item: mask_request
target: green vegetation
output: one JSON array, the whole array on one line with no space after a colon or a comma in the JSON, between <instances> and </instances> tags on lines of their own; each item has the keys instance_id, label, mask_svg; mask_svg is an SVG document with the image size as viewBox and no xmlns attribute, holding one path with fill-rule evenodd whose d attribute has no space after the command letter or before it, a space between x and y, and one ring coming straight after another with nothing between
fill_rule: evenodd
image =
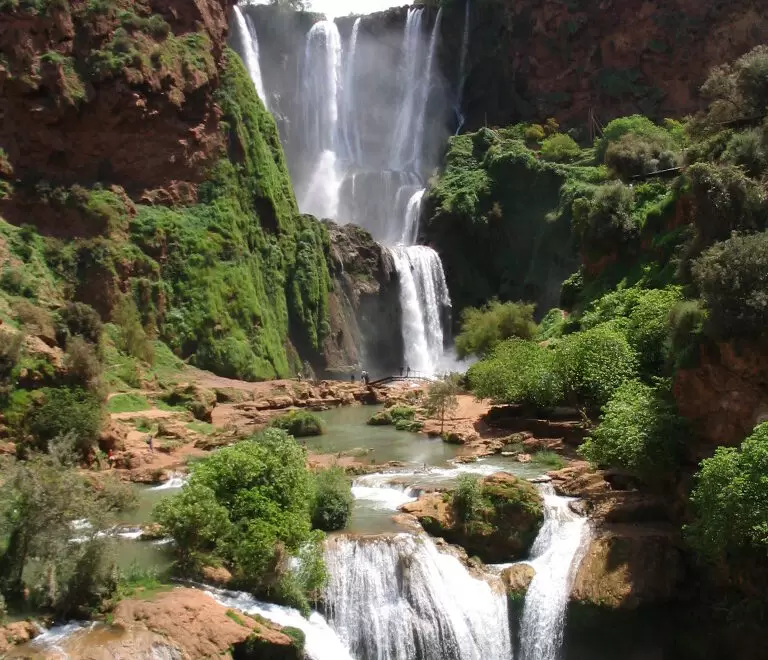
<instances>
[{"instance_id":1,"label":"green vegetation","mask_svg":"<svg viewBox=\"0 0 768 660\"><path fill-rule=\"evenodd\" d=\"M416 409L409 406L394 406L374 414L368 421L367 425L378 426L394 425L396 429L402 431L417 432L422 429L423 424L415 419L416 413Z\"/></svg>"},{"instance_id":2,"label":"green vegetation","mask_svg":"<svg viewBox=\"0 0 768 660\"><path fill-rule=\"evenodd\" d=\"M464 358L470 355L485 356L502 341L515 337L530 340L536 332L536 325L533 319L535 305L522 303L501 303L497 300L492 300L480 309L469 307L463 310L462 315L461 331L456 338L456 347L458 358Z\"/></svg>"},{"instance_id":3,"label":"green vegetation","mask_svg":"<svg viewBox=\"0 0 768 660\"><path fill-rule=\"evenodd\" d=\"M151 405L145 396L138 394L118 394L110 398L107 403L107 409L109 413L139 412L149 409Z\"/></svg>"},{"instance_id":4,"label":"green vegetation","mask_svg":"<svg viewBox=\"0 0 768 660\"><path fill-rule=\"evenodd\" d=\"M539 451L533 454L532 459L533 463L549 469L550 470L559 470L566 466L566 461L561 456L554 452L550 451Z\"/></svg>"},{"instance_id":5,"label":"green vegetation","mask_svg":"<svg viewBox=\"0 0 768 660\"><path fill-rule=\"evenodd\" d=\"M316 436L322 435L325 431L325 426L321 418L317 415L309 411L303 410L293 410L270 421L270 427L281 429L297 438L301 437Z\"/></svg>"},{"instance_id":6,"label":"green vegetation","mask_svg":"<svg viewBox=\"0 0 768 660\"><path fill-rule=\"evenodd\" d=\"M314 477L314 489L311 508L312 527L328 532L343 529L346 525L352 510L353 500L350 481L341 467L333 467L319 471Z\"/></svg>"},{"instance_id":7,"label":"green vegetation","mask_svg":"<svg viewBox=\"0 0 768 660\"><path fill-rule=\"evenodd\" d=\"M768 538L766 523L768 519L768 492L765 487L766 477L768 473L768 423L763 423L738 447L719 447L714 456L702 461L690 499L697 517L686 529L689 542L702 557L715 561L737 561L751 555L757 557L764 556Z\"/></svg>"},{"instance_id":8,"label":"green vegetation","mask_svg":"<svg viewBox=\"0 0 768 660\"><path fill-rule=\"evenodd\" d=\"M445 413L450 413L458 407L459 379L459 374L452 374L430 383L424 405L425 412L431 417L439 416L441 424L440 433L442 434L444 430Z\"/></svg>"},{"instance_id":9,"label":"green vegetation","mask_svg":"<svg viewBox=\"0 0 768 660\"><path fill-rule=\"evenodd\" d=\"M321 534L311 531L312 478L306 467L306 452L283 430L269 429L261 434L226 448L193 465L188 485L178 494L159 503L154 511L156 519L174 540L180 569L187 574L194 574L200 566L210 562L222 562L232 571L236 584L257 594L277 599L307 611L309 601L323 586L326 578L322 558ZM288 558L292 556L299 557L301 570L290 571Z\"/></svg>"},{"instance_id":10,"label":"green vegetation","mask_svg":"<svg viewBox=\"0 0 768 660\"><path fill-rule=\"evenodd\" d=\"M544 159L548 161L566 163L571 162L576 159L581 155L581 150L579 146L573 138L566 134L554 134L543 141L541 145L541 154Z\"/></svg>"}]
</instances>

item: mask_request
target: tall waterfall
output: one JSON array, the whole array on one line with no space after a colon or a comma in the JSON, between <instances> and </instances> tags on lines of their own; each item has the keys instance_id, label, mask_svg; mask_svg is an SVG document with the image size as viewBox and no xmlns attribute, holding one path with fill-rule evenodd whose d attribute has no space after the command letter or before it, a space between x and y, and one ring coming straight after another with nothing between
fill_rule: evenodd
<instances>
[{"instance_id":1,"label":"tall waterfall","mask_svg":"<svg viewBox=\"0 0 768 660\"><path fill-rule=\"evenodd\" d=\"M521 660L557 660L562 643L565 615L573 578L586 549L589 527L587 519L572 512L569 508L570 499L557 496L551 484L541 484L539 488L544 501L546 518L532 549L530 563L535 570L535 575L526 593L520 631Z\"/></svg>"},{"instance_id":2,"label":"tall waterfall","mask_svg":"<svg viewBox=\"0 0 768 660\"><path fill-rule=\"evenodd\" d=\"M392 537L374 537L364 538L336 537L327 543L326 558L330 578L326 593L328 615L333 626L357 660L506 660L512 657L507 617L506 597L501 589L494 589L488 582L472 576L457 558L440 552L429 537L402 534Z\"/></svg>"},{"instance_id":3,"label":"tall waterfall","mask_svg":"<svg viewBox=\"0 0 768 660\"><path fill-rule=\"evenodd\" d=\"M342 91L342 101L341 105L343 116L342 129L347 158L351 163L362 164L363 158L359 130L359 122L355 106L354 91L356 68L357 42L362 18L358 17L354 23L346 53L346 59Z\"/></svg>"},{"instance_id":4,"label":"tall waterfall","mask_svg":"<svg viewBox=\"0 0 768 660\"><path fill-rule=\"evenodd\" d=\"M470 25L470 0L465 0L465 9L464 24L459 69L455 111L457 116L457 125L456 134L458 134L463 126L465 119L462 110L462 106L467 73L466 70L466 62L468 54Z\"/></svg>"},{"instance_id":5,"label":"tall waterfall","mask_svg":"<svg viewBox=\"0 0 768 660\"><path fill-rule=\"evenodd\" d=\"M260 65L258 38L255 27L250 17L243 14L239 6L236 5L233 9L235 20L235 27L241 50L244 56L244 63L259 96L269 110L268 101L263 84Z\"/></svg>"}]
</instances>

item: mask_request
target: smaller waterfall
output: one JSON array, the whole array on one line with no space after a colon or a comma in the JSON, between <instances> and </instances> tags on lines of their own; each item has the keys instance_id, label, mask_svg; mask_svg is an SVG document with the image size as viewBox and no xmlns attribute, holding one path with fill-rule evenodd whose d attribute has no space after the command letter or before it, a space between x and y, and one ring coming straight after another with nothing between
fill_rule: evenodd
<instances>
[{"instance_id":1,"label":"smaller waterfall","mask_svg":"<svg viewBox=\"0 0 768 660\"><path fill-rule=\"evenodd\" d=\"M299 611L292 608L259 601L249 594L242 592L235 592L216 589L209 587L205 591L218 602L226 607L236 609L252 615L259 615L281 626L288 626L300 629L305 633L305 649L307 656L313 660L354 660L348 649L319 613L313 612L308 619L304 618Z\"/></svg>"},{"instance_id":2,"label":"smaller waterfall","mask_svg":"<svg viewBox=\"0 0 768 660\"><path fill-rule=\"evenodd\" d=\"M412 245L416 243L418 237L420 216L421 212L421 203L426 189L419 189L409 198L405 212L405 219L403 231L400 242L405 245Z\"/></svg>"},{"instance_id":3,"label":"smaller waterfall","mask_svg":"<svg viewBox=\"0 0 768 660\"><path fill-rule=\"evenodd\" d=\"M462 48L460 57L457 92L455 112L457 116L457 124L456 134L458 134L463 126L465 119L462 110L463 97L467 74L466 71L466 62L468 53L470 25L470 0L465 0L465 8L464 27L462 41Z\"/></svg>"},{"instance_id":4,"label":"smaller waterfall","mask_svg":"<svg viewBox=\"0 0 768 660\"><path fill-rule=\"evenodd\" d=\"M436 49L440 31L443 11L441 7L438 11L430 40L426 64L426 70L425 77L421 85L421 96L419 102L419 113L416 121L414 138L412 146L413 150L413 154L411 160L414 164L414 169L419 172L421 168L421 157L423 149L427 107L432 84L432 72L436 55Z\"/></svg>"},{"instance_id":5,"label":"smaller waterfall","mask_svg":"<svg viewBox=\"0 0 768 660\"><path fill-rule=\"evenodd\" d=\"M586 518L573 513L568 506L571 499L557 496L551 484L538 485L543 498L545 509L545 520L531 551L532 558L529 563L533 566L536 572L526 594L520 630L521 660L557 660L563 637L564 620L572 582L585 551L590 528Z\"/></svg>"},{"instance_id":6,"label":"smaller waterfall","mask_svg":"<svg viewBox=\"0 0 768 660\"><path fill-rule=\"evenodd\" d=\"M346 60L344 77L342 89L342 105L343 119L341 127L348 160L359 165L362 161L362 151L360 139L358 122L355 105L354 86L356 67L357 41L362 17L358 17L354 22L345 59Z\"/></svg>"},{"instance_id":7,"label":"smaller waterfall","mask_svg":"<svg viewBox=\"0 0 768 660\"><path fill-rule=\"evenodd\" d=\"M236 29L240 43L241 52L243 53L245 66L253 82L259 96L269 111L268 101L263 84L260 65L258 39L255 27L249 15L244 15L240 7L236 5L233 9L236 25Z\"/></svg>"},{"instance_id":8,"label":"smaller waterfall","mask_svg":"<svg viewBox=\"0 0 768 660\"><path fill-rule=\"evenodd\" d=\"M156 486L151 487L150 490L161 490L180 489L185 485L188 479L188 476L180 472L172 472L169 479L165 482Z\"/></svg>"},{"instance_id":9,"label":"smaller waterfall","mask_svg":"<svg viewBox=\"0 0 768 660\"><path fill-rule=\"evenodd\" d=\"M393 537L350 538L337 536L326 545L326 560L330 577L326 593L329 616L334 628L349 645L354 656L360 660L508 660L511 656L505 595L501 589L496 590L486 581L472 576L456 557L441 553L429 537L400 534Z\"/></svg>"},{"instance_id":10,"label":"smaller waterfall","mask_svg":"<svg viewBox=\"0 0 768 660\"><path fill-rule=\"evenodd\" d=\"M355 499L364 500L369 502L379 509L396 511L404 504L415 501L418 497L419 489L392 481L397 475L381 473L377 473L356 478L352 485L352 493Z\"/></svg>"},{"instance_id":11,"label":"smaller waterfall","mask_svg":"<svg viewBox=\"0 0 768 660\"><path fill-rule=\"evenodd\" d=\"M451 304L442 264L435 250L425 246L415 245L406 247L398 246L390 249L400 281L400 297L402 312L402 332L405 348L405 363L414 371L424 375L433 375L440 361L444 348L443 312Z\"/></svg>"}]
</instances>

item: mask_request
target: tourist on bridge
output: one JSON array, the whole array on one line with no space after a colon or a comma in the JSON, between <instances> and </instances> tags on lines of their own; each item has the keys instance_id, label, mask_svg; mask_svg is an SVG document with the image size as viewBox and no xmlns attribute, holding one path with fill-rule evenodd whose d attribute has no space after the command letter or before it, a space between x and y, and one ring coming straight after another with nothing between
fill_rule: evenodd
<instances>
[{"instance_id":1,"label":"tourist on bridge","mask_svg":"<svg viewBox=\"0 0 768 660\"><path fill-rule=\"evenodd\" d=\"M405 367L401 366L399 372L400 377L402 377L404 372L404 368Z\"/></svg>"},{"instance_id":2,"label":"tourist on bridge","mask_svg":"<svg viewBox=\"0 0 768 660\"><path fill-rule=\"evenodd\" d=\"M406 375L409 379L411 371L410 366L407 365L406 368Z\"/></svg>"}]
</instances>

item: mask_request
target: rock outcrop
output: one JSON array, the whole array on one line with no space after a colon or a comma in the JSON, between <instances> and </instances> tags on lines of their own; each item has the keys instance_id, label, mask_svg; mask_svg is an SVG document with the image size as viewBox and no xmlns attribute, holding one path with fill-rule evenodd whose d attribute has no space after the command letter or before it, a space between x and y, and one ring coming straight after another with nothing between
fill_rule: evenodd
<instances>
[{"instance_id":1,"label":"rock outcrop","mask_svg":"<svg viewBox=\"0 0 768 660\"><path fill-rule=\"evenodd\" d=\"M525 558L543 521L543 511L540 497L533 485L508 473L497 473L482 480L479 485L482 500L477 511L470 514L461 511L461 504L456 502L455 492L447 493L436 492L423 495L415 502L402 506L401 511L415 516L428 533L464 548L469 554L489 563L499 563Z\"/></svg>"}]
</instances>

